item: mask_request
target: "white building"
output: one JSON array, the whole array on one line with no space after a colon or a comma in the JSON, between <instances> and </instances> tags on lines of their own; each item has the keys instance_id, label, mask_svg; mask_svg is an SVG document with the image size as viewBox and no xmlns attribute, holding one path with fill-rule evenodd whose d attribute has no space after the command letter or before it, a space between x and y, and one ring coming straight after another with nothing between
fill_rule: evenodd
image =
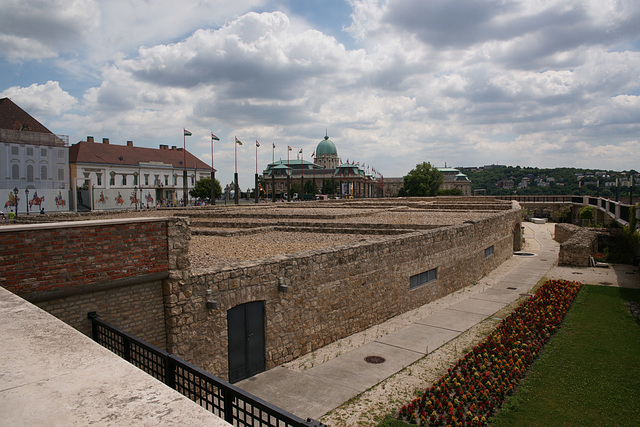
<instances>
[{"instance_id":1,"label":"white building","mask_svg":"<svg viewBox=\"0 0 640 427\"><path fill-rule=\"evenodd\" d=\"M211 167L181 147L162 145L157 149L134 146L133 141L127 141L126 146L111 144L108 138L103 138L102 143L95 143L93 137L88 136L86 141L81 141L71 146L69 150L71 182L84 190L79 205L92 209L129 209L144 206L168 205L179 206L183 198L184 181L183 177L185 170L187 174L187 192L195 186L196 181L211 175Z\"/></svg>"},{"instance_id":2,"label":"white building","mask_svg":"<svg viewBox=\"0 0 640 427\"><path fill-rule=\"evenodd\" d=\"M68 136L56 135L19 107L8 98L1 98L0 106L0 209L7 211L15 208L15 198L14 189L17 190L18 213L43 209L48 210L68 210L69 206L66 202L69 198L68 175L69 166L68 157Z\"/></svg>"}]
</instances>

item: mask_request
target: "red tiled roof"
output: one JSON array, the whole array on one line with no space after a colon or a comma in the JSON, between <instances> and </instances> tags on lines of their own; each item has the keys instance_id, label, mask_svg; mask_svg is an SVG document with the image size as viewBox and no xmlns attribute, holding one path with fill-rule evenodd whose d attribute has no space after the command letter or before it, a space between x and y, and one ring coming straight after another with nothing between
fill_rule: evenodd
<instances>
[{"instance_id":1,"label":"red tiled roof","mask_svg":"<svg viewBox=\"0 0 640 427\"><path fill-rule=\"evenodd\" d=\"M0 129L5 129L17 131L27 131L32 132L53 134L52 132L30 115L14 103L8 98L2 98L0 101Z\"/></svg>"},{"instance_id":2,"label":"red tiled roof","mask_svg":"<svg viewBox=\"0 0 640 427\"><path fill-rule=\"evenodd\" d=\"M159 149L140 147L129 145L124 146L107 143L102 143L81 141L69 147L69 163L85 163L119 165L128 166L136 166L140 163L153 162L161 162L170 164L177 169L183 169L183 159L184 157L183 148ZM197 169L211 169L211 166L198 159L193 155L187 151L186 154L186 164L188 169L193 169L197 164Z\"/></svg>"}]
</instances>

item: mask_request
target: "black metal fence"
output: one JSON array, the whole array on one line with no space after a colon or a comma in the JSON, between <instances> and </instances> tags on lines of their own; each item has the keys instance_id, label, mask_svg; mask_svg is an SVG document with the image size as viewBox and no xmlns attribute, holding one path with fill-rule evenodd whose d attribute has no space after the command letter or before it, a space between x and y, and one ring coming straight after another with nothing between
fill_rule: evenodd
<instances>
[{"instance_id":1,"label":"black metal fence","mask_svg":"<svg viewBox=\"0 0 640 427\"><path fill-rule=\"evenodd\" d=\"M92 338L98 343L120 356L124 359L182 394L216 415L236 426L267 427L299 427L324 426L324 424L311 419L304 420L238 388L227 382L214 376L183 360L137 338L101 320L94 311L88 315L92 322Z\"/></svg>"}]
</instances>

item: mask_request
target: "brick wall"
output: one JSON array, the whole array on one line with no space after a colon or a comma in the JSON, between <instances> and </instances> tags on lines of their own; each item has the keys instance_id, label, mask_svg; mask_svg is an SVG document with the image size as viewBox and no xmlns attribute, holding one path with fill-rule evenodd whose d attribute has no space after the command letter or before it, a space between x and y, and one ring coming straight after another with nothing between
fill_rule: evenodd
<instances>
[{"instance_id":1,"label":"brick wall","mask_svg":"<svg viewBox=\"0 0 640 427\"><path fill-rule=\"evenodd\" d=\"M143 222L86 221L78 222L57 223L57 227L49 227L37 224L15 227L8 231L0 232L0 267L2 271L0 278L0 285L21 296L32 293L129 278L148 274L168 271L167 256L167 226L165 221Z\"/></svg>"},{"instance_id":2,"label":"brick wall","mask_svg":"<svg viewBox=\"0 0 640 427\"><path fill-rule=\"evenodd\" d=\"M0 227L0 285L44 309L85 334L90 335L90 323L86 316L88 312L95 311L106 321L161 348L166 349L163 284L166 278L182 278L188 268L188 221L180 218L145 218L120 220L75 221Z\"/></svg>"},{"instance_id":3,"label":"brick wall","mask_svg":"<svg viewBox=\"0 0 640 427\"><path fill-rule=\"evenodd\" d=\"M416 232L401 236L393 236L377 242L359 242L341 247L309 251L301 254L281 256L241 264L170 283L166 290L168 350L214 374L227 379L227 310L250 301L264 301L267 368L274 367L325 345L439 298L473 283L513 255L514 236L520 237L520 208L516 206L511 210L499 212L488 218L455 226ZM414 290L409 289L410 276L438 267L438 279ZM211 297L219 303L219 309L208 310L206 306L207 290L213 290ZM290 287L287 293L277 291L280 280ZM485 249L494 246L493 254L485 258Z\"/></svg>"}]
</instances>

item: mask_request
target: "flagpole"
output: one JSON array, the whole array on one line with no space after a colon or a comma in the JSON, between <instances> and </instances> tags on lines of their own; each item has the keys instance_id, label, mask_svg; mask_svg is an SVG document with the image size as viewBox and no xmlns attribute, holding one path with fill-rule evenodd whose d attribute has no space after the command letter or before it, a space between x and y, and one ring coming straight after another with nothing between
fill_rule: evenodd
<instances>
[{"instance_id":1,"label":"flagpole","mask_svg":"<svg viewBox=\"0 0 640 427\"><path fill-rule=\"evenodd\" d=\"M212 156L211 163L211 184L210 201L212 205L215 205L215 179L214 158L214 136L212 132L211 141L211 158Z\"/></svg>"},{"instance_id":2,"label":"flagpole","mask_svg":"<svg viewBox=\"0 0 640 427\"><path fill-rule=\"evenodd\" d=\"M187 129L183 128L183 204L185 208L187 204L187 200L188 185L187 181L186 158L186 130Z\"/></svg>"},{"instance_id":3,"label":"flagpole","mask_svg":"<svg viewBox=\"0 0 640 427\"><path fill-rule=\"evenodd\" d=\"M234 144L235 152L235 163L234 182L235 188L234 201L237 206L239 203L239 186L238 182L237 163L237 150L238 140L236 136L235 138Z\"/></svg>"},{"instance_id":4,"label":"flagpole","mask_svg":"<svg viewBox=\"0 0 640 427\"><path fill-rule=\"evenodd\" d=\"M258 171L258 148L259 144L257 140L256 141L256 162L255 183L255 196L254 194L255 199L255 203L259 203L259 196L258 192L259 192Z\"/></svg>"},{"instance_id":5,"label":"flagpole","mask_svg":"<svg viewBox=\"0 0 640 427\"><path fill-rule=\"evenodd\" d=\"M291 180L290 167L289 163L290 161L290 153L291 149L288 145L287 152L287 201L291 201L290 186L290 178Z\"/></svg>"},{"instance_id":6,"label":"flagpole","mask_svg":"<svg viewBox=\"0 0 640 427\"><path fill-rule=\"evenodd\" d=\"M272 202L276 203L275 202L275 169L274 171L275 165L275 143L272 143L272 165L271 169L272 181Z\"/></svg>"},{"instance_id":7,"label":"flagpole","mask_svg":"<svg viewBox=\"0 0 640 427\"><path fill-rule=\"evenodd\" d=\"M303 150L301 147L300 151L301 157L301 187L302 201L304 201L304 165L303 154Z\"/></svg>"}]
</instances>

